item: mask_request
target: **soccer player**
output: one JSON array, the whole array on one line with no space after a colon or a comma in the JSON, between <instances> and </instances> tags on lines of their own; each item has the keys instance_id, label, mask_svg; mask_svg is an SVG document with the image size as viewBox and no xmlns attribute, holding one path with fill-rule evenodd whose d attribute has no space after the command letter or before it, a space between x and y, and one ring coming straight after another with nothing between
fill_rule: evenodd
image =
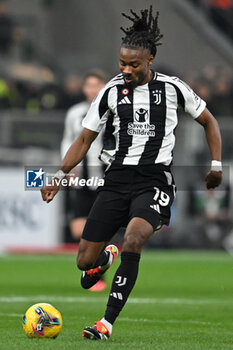
<instances>
[{"instance_id":1,"label":"soccer player","mask_svg":"<svg viewBox=\"0 0 233 350\"><path fill-rule=\"evenodd\" d=\"M89 72L85 75L82 90L86 98L86 100L71 107L68 111L65 120L65 125L63 137L61 144L61 155L63 159L67 151L76 138L79 136L82 131L82 123L83 119L86 115L91 103L100 90L106 85L106 78L103 72L96 70L94 70ZM70 230L73 238L78 241L80 240L86 221L86 219L93 204L96 198L97 192L93 189L86 186L80 189L73 189L71 194L69 191L69 198L75 200L72 216L70 223ZM88 153L84 158L81 169L72 169L72 173L76 173L81 178L87 179L92 176L102 175L103 163L98 158L98 154L100 153L102 146L102 135L99 135L92 144ZM94 292L97 291L102 291L106 289L106 283L104 280L104 275L90 290Z\"/></svg>"},{"instance_id":2,"label":"soccer player","mask_svg":"<svg viewBox=\"0 0 233 350\"><path fill-rule=\"evenodd\" d=\"M205 179L207 188L214 188L220 184L222 179L221 156L221 137L217 122L206 107L206 103L192 91L192 89L179 79L154 72L150 69L162 36L158 27L158 13L154 17L150 6L149 12L146 8L139 15L131 10L132 16L124 15L133 23L130 28L122 29L125 35L120 48L119 64L121 73L111 80L99 94L92 104L83 122L84 130L68 151L56 176L61 177L83 159L91 144L105 124L109 134L114 151L104 147L100 158L107 160L109 165L105 175L105 185L98 190L98 195L87 220L83 233L77 259L77 265L83 272L81 283L84 288L90 288L111 265L117 254L115 247L111 246L104 248L119 227L126 225L121 256L121 263L114 277L104 316L91 327L86 327L83 332L84 338L105 340L110 337L114 323L125 304L137 278L140 255L144 244L152 234L164 224L169 225L170 209L175 193L175 186L171 172L172 152L175 142L174 130L177 124L177 109L179 105L194 119L204 127L212 159L210 170ZM42 197L47 203L51 201L59 189L57 185L53 188L46 187L42 191Z\"/></svg>"}]
</instances>

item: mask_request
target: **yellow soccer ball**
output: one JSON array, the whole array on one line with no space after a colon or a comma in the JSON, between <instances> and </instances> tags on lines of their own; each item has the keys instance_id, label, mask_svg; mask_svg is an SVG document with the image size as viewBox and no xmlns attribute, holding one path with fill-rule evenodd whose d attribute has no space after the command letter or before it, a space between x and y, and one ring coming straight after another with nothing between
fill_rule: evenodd
<instances>
[{"instance_id":1,"label":"yellow soccer ball","mask_svg":"<svg viewBox=\"0 0 233 350\"><path fill-rule=\"evenodd\" d=\"M23 317L23 328L26 334L30 338L56 338L59 334L62 328L63 323L61 313L54 307L50 304L46 303L37 303L39 304L32 305L25 313Z\"/></svg>"}]
</instances>

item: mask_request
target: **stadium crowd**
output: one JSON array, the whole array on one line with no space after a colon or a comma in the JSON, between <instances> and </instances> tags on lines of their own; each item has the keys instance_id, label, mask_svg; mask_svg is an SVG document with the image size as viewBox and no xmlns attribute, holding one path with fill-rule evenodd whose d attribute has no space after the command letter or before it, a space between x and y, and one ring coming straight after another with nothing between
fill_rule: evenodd
<instances>
[{"instance_id":1,"label":"stadium crowd","mask_svg":"<svg viewBox=\"0 0 233 350\"><path fill-rule=\"evenodd\" d=\"M84 96L81 91L82 81L81 77L74 75L65 77L63 82L59 83L42 81L35 76L30 79L26 76L29 67L25 65L20 65L21 73L25 67L25 76L19 79L15 79L0 72L0 109L5 109L20 108L32 113L38 112L42 110L61 109L66 110L73 105L84 100ZM31 66L31 71L35 71L35 75L39 75L44 72L53 76L49 69L35 66Z\"/></svg>"},{"instance_id":2,"label":"stadium crowd","mask_svg":"<svg viewBox=\"0 0 233 350\"><path fill-rule=\"evenodd\" d=\"M207 105L214 115L218 117L231 116L233 108L233 77L232 70L225 66L221 66L207 65L202 71L194 72L187 74L183 77L186 82L192 87L197 94L207 102Z\"/></svg>"},{"instance_id":3,"label":"stadium crowd","mask_svg":"<svg viewBox=\"0 0 233 350\"><path fill-rule=\"evenodd\" d=\"M22 27L12 15L9 7L7 1L0 0L0 109L7 109L18 108L23 109L30 113L36 113L42 110L66 110L73 105L82 101L85 99L82 89L83 78L75 73L65 76L53 61L46 62L39 53L33 42L30 41ZM206 101L209 108L215 116L230 116L233 106L233 79L232 70L224 66L219 66L209 65L201 71L188 73L179 76L184 80ZM232 18L233 4L233 0L189 0L197 6L208 8L210 14L217 11L220 19L222 30L228 23L227 17ZM231 32L232 30L232 20L230 24ZM161 72L166 74L166 68L165 71L161 70ZM228 34L230 29L227 29Z\"/></svg>"}]
</instances>

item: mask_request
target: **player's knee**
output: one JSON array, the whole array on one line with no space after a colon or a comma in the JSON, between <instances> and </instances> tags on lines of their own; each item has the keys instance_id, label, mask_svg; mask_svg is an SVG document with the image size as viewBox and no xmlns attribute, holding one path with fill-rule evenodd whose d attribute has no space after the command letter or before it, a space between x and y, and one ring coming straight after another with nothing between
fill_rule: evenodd
<instances>
[{"instance_id":1,"label":"player's knee","mask_svg":"<svg viewBox=\"0 0 233 350\"><path fill-rule=\"evenodd\" d=\"M93 261L89 259L90 258L80 255L78 255L77 258L77 265L78 269L82 270L83 271L89 270L93 265Z\"/></svg>"},{"instance_id":2,"label":"player's knee","mask_svg":"<svg viewBox=\"0 0 233 350\"><path fill-rule=\"evenodd\" d=\"M140 253L144 243L144 240L140 232L131 231L125 235L123 245L123 250L137 253Z\"/></svg>"}]
</instances>

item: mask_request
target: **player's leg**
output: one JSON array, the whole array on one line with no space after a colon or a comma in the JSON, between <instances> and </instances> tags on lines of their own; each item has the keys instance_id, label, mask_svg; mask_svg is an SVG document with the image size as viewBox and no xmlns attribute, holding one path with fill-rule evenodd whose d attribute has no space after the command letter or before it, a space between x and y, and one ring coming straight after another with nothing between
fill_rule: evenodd
<instances>
[{"instance_id":1,"label":"player's leg","mask_svg":"<svg viewBox=\"0 0 233 350\"><path fill-rule=\"evenodd\" d=\"M86 270L92 269L101 265L107 265L109 260L108 258L108 254L103 250L106 246L106 242L102 242L95 244L96 243L90 244L90 248L88 250L89 242L81 238L80 242L79 246L79 250L80 254L78 256L77 263L78 267L83 269ZM104 278L104 274L102 272L98 279L97 276L96 277L91 279L87 285L87 283L82 286L87 289L91 288L90 289L90 291L95 292L99 292L105 290L107 287L107 285ZM84 265L88 262L92 266ZM82 277L86 276L85 275L84 273ZM81 259L85 259L82 262ZM94 278L96 282L94 284ZM82 278L81 282L84 279Z\"/></svg>"},{"instance_id":2,"label":"player's leg","mask_svg":"<svg viewBox=\"0 0 233 350\"><path fill-rule=\"evenodd\" d=\"M136 282L141 251L144 244L154 231L153 225L141 218L133 218L128 225L125 233L123 246L121 256L121 263L115 274L113 281L112 286L107 305L107 308L104 317L101 321L98 321L94 327L86 327L83 332L83 336L90 339L108 339L112 332L112 326L120 312L124 306L133 287Z\"/></svg>"},{"instance_id":3,"label":"player's leg","mask_svg":"<svg viewBox=\"0 0 233 350\"><path fill-rule=\"evenodd\" d=\"M136 281L141 251L144 245L153 232L161 228L162 224L168 224L170 219L170 207L174 199L174 185L170 185L161 188L153 187L153 191L146 192L139 195L132 200L130 215L133 217L128 225L124 238L121 257L121 263L114 277L110 294L105 314L103 321L107 320L109 325L113 325L117 317L125 304L130 293Z\"/></svg>"},{"instance_id":4,"label":"player's leg","mask_svg":"<svg viewBox=\"0 0 233 350\"><path fill-rule=\"evenodd\" d=\"M81 238L77 257L77 265L79 269L83 271L88 270L97 266L98 266L99 262L102 262L102 259L104 259L104 255L103 252L106 245L106 242L94 242Z\"/></svg>"},{"instance_id":5,"label":"player's leg","mask_svg":"<svg viewBox=\"0 0 233 350\"><path fill-rule=\"evenodd\" d=\"M76 240L80 242L81 237L87 220L87 217L97 196L97 192L88 188L83 189L79 189L72 192L74 198L73 199L73 214L74 218L70 223L70 229L72 237ZM107 285L104 279L104 275L102 275L96 285L90 290L95 292L96 291L102 291L106 289Z\"/></svg>"},{"instance_id":6,"label":"player's leg","mask_svg":"<svg viewBox=\"0 0 233 350\"><path fill-rule=\"evenodd\" d=\"M152 185L153 190L139 195L131 203L130 215L132 218L128 225L124 238L123 248L121 256L121 263L114 277L110 293L104 318L97 322L95 326L85 328L83 333L84 337L91 339L108 339L112 332L112 326L120 312L124 306L137 278L140 255L143 246L153 232L161 228L162 224L164 223L168 224L170 217L170 207L174 198L174 190L173 186L168 186L162 189L154 188Z\"/></svg>"},{"instance_id":7,"label":"player's leg","mask_svg":"<svg viewBox=\"0 0 233 350\"><path fill-rule=\"evenodd\" d=\"M90 244L91 249L85 248L86 252L90 251L86 255L87 257L90 253L91 257L93 251L93 257L96 253L97 260L93 263L91 267L88 265L81 265L79 258L78 259L78 267L83 270L81 280L81 284L84 289L90 289L90 291L93 286L97 286L103 275L110 267L114 262L118 254L118 248L114 245L109 245L103 250L99 253L98 247L104 246L105 248L106 244L105 242L98 243L92 242L85 241L87 240L82 240L83 245L81 246L81 250L79 256L83 252L82 248L85 244L86 247Z\"/></svg>"},{"instance_id":8,"label":"player's leg","mask_svg":"<svg viewBox=\"0 0 233 350\"><path fill-rule=\"evenodd\" d=\"M86 217L81 217L83 218L78 218L74 219L70 222L70 226L71 234L74 239L80 243L81 238L87 219ZM99 280L90 290L93 292L97 292L105 290L107 287L107 285L104 279L104 275L102 275ZM99 252L97 248L97 257L99 254ZM79 248L80 250L80 246L79 244Z\"/></svg>"},{"instance_id":9,"label":"player's leg","mask_svg":"<svg viewBox=\"0 0 233 350\"><path fill-rule=\"evenodd\" d=\"M121 263L114 277L105 315L105 319L111 324L113 324L123 307L136 281L140 256L142 248L152 233L161 228L162 224L168 224L170 219L170 207L174 199L174 194L175 194L173 185L169 185L161 188L153 187L153 191L143 193L135 197L131 204L130 214L132 218L128 225L124 238L121 257Z\"/></svg>"},{"instance_id":10,"label":"player's leg","mask_svg":"<svg viewBox=\"0 0 233 350\"><path fill-rule=\"evenodd\" d=\"M106 245L117 231L122 224L125 218L125 209L128 215L128 204L122 196L116 193L108 191L104 191L99 194L92 208L83 232L77 259L77 264L80 269L84 271L81 280L81 284L85 289L89 289L98 281L100 277L113 263L118 253L117 247L111 245L104 249Z\"/></svg>"},{"instance_id":11,"label":"player's leg","mask_svg":"<svg viewBox=\"0 0 233 350\"><path fill-rule=\"evenodd\" d=\"M84 230L83 237L80 242L80 246L77 259L77 265L83 272L81 279L81 284L84 289L89 289L98 283L101 277L113 263L118 255L118 251L117 247L113 245L109 245L106 247L107 243L106 241L96 242L90 241L91 237L90 238L89 233L95 233L95 239L101 239L101 233L106 230L109 234L111 231L111 238L118 229L114 224L107 225L101 222L88 220Z\"/></svg>"}]
</instances>

